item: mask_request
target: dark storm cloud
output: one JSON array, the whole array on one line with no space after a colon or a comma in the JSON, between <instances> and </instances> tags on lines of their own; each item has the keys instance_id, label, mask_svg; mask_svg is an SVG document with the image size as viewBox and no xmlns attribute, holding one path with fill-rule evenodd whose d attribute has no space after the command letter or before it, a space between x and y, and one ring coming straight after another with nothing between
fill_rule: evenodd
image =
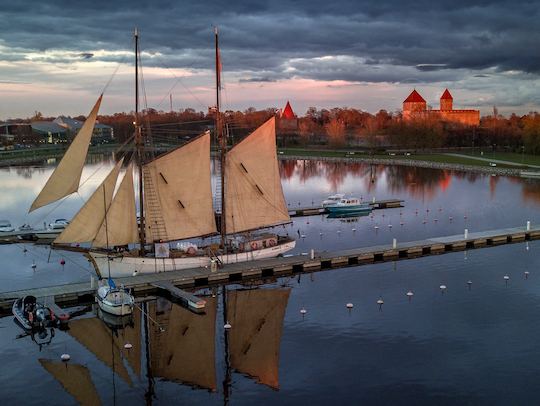
<instances>
[{"instance_id":1,"label":"dark storm cloud","mask_svg":"<svg viewBox=\"0 0 540 406\"><path fill-rule=\"evenodd\" d=\"M471 2L462 0L435 3L427 0L404 2L400 0L366 3L350 0L331 2L325 0L277 1L256 3L246 0L233 0L226 2L185 2L162 0L153 1L129 0L80 2L63 0L46 2L10 2L2 0L2 59L7 60L24 59L25 51L38 52L61 49L79 54L81 58L98 59L92 52L101 49L108 51L128 50L132 45L131 33L134 26L140 27L142 49L162 55L145 61L146 65L188 68L213 68L213 47L212 24L220 25L224 70L246 73L244 81L273 81L290 77L297 77L328 80L411 82L425 82L456 79L459 72L492 68L500 72L512 70L534 73L540 72L540 53L536 52L540 33L537 22L539 15L538 7L534 2L486 1ZM346 60L324 60L322 56L347 56ZM109 55L100 60L119 61L125 57ZM60 56L56 62L67 61Z\"/></svg>"}]
</instances>

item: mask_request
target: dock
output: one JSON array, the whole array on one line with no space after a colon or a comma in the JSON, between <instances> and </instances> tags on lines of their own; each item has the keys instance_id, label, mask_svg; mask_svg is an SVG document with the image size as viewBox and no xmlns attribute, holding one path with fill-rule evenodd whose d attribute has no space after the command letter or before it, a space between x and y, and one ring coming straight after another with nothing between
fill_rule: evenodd
<instances>
[{"instance_id":1,"label":"dock","mask_svg":"<svg viewBox=\"0 0 540 406\"><path fill-rule=\"evenodd\" d=\"M225 265L221 268L213 271L210 267L190 269L118 278L116 282L130 288L136 296L155 294L164 288L181 299L184 294L172 293L170 287L173 286L182 289L196 289L227 284L245 283L304 273L337 269L345 267L416 258L472 249L477 249L540 239L540 226L519 227L469 233L401 243L394 241L390 244L336 251L313 252L308 255L298 255ZM67 306L94 302L95 280L85 282L0 293L0 313L8 313L11 309L12 304L17 298L30 295L41 297L53 296L55 304Z\"/></svg>"},{"instance_id":2,"label":"dock","mask_svg":"<svg viewBox=\"0 0 540 406\"><path fill-rule=\"evenodd\" d=\"M321 206L317 206L313 205L314 206L293 208L289 207L288 211L290 217L297 217L318 215L327 214L328 212L325 208ZM397 208L403 207L404 199L387 199L385 200L375 200L370 203L371 208L374 210L380 209Z\"/></svg>"}]
</instances>

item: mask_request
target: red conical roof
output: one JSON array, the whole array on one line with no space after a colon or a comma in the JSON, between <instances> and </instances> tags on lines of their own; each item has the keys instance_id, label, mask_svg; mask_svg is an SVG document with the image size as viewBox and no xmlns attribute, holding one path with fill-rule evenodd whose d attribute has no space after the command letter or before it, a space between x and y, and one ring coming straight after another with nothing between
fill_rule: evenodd
<instances>
[{"instance_id":1,"label":"red conical roof","mask_svg":"<svg viewBox=\"0 0 540 406\"><path fill-rule=\"evenodd\" d=\"M443 99L448 99L453 100L453 98L448 89L445 89L445 90L440 99L442 100Z\"/></svg>"},{"instance_id":2,"label":"red conical roof","mask_svg":"<svg viewBox=\"0 0 540 406\"><path fill-rule=\"evenodd\" d=\"M288 100L287 103L281 115L281 118L288 119L294 119L295 117L295 115L289 102Z\"/></svg>"},{"instance_id":3,"label":"red conical roof","mask_svg":"<svg viewBox=\"0 0 540 406\"><path fill-rule=\"evenodd\" d=\"M407 102L426 102L422 96L414 89L409 96L405 99L404 103Z\"/></svg>"}]
</instances>

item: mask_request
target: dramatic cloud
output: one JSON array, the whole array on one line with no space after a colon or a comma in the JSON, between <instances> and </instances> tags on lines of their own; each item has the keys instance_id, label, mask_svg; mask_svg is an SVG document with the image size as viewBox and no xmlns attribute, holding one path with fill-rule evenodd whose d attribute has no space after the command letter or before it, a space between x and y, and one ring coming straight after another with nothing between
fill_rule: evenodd
<instances>
[{"instance_id":1,"label":"dramatic cloud","mask_svg":"<svg viewBox=\"0 0 540 406\"><path fill-rule=\"evenodd\" d=\"M0 93L17 98L13 104L20 107L4 106L0 111L0 118L46 109L52 114L62 112L76 114L85 111L97 89L104 85L120 63L116 80L125 88L111 84L112 101L103 107L112 111L129 109L133 27L139 27L145 76L150 102L159 103L167 92L173 92L178 102L198 108L212 103L212 72L214 61L212 25L219 25L225 80L239 95L230 95L230 100L238 100L230 108L271 107L290 97L301 111L311 104L329 106L315 94L307 94L301 86L319 82L319 86L307 86L312 90L334 85L343 92L342 104L370 110L397 109L413 84L425 93L440 92L447 86L462 96L455 104L485 106L497 104L501 110L522 112L538 108L540 53L536 52L540 29L537 23L540 12L534 1L476 1L433 2L426 0L407 2L395 0L365 3L349 0L328 1L318 0L251 2L243 0L194 2L125 0L81 2L63 0L44 2L3 0L2 38L0 42ZM32 94L32 89L19 92L25 86L48 91L27 100L26 110L19 110L24 103L21 97ZM70 91L75 92L64 102L58 99ZM362 92L345 92L344 88L349 85ZM275 98L261 97L261 87Z\"/></svg>"}]
</instances>

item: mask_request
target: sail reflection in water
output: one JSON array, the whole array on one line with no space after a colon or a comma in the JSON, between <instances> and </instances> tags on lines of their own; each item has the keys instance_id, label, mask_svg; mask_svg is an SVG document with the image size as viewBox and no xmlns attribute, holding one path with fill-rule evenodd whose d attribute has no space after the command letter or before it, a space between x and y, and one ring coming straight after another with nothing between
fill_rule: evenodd
<instances>
[{"instance_id":1,"label":"sail reflection in water","mask_svg":"<svg viewBox=\"0 0 540 406\"><path fill-rule=\"evenodd\" d=\"M149 313L151 318L157 321L159 326L154 324L150 330L150 345L152 374L163 379L193 385L215 391L216 387L215 354L215 340L216 298L206 298L205 314L198 315L176 304L161 299L149 305Z\"/></svg>"}]
</instances>

